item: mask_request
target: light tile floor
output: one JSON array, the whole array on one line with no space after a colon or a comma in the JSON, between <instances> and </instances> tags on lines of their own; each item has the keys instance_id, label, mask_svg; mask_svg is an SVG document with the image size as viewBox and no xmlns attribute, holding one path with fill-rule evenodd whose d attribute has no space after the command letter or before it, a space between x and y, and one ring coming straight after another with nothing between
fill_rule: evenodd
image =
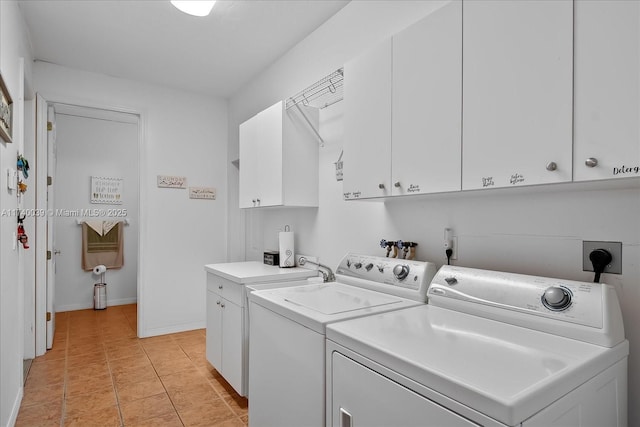
<instances>
[{"instance_id":1,"label":"light tile floor","mask_svg":"<svg viewBox=\"0 0 640 427\"><path fill-rule=\"evenodd\" d=\"M32 427L47 426L191 426L240 427L248 425L247 400L236 393L207 361L205 355L205 329L142 339L136 337L136 304L108 307L105 311L85 310L57 313L53 348L44 355L34 360L26 380L24 396L16 425Z\"/></svg>"}]
</instances>

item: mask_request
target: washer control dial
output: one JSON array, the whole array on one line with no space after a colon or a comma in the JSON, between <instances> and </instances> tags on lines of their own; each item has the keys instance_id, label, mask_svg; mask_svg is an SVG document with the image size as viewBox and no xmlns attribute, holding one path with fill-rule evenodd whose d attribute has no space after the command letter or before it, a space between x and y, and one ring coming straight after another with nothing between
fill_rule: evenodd
<instances>
[{"instance_id":1,"label":"washer control dial","mask_svg":"<svg viewBox=\"0 0 640 427\"><path fill-rule=\"evenodd\" d=\"M393 272L394 276L399 280L403 280L404 279L408 276L410 269L408 265L399 264L395 266L394 265Z\"/></svg>"},{"instance_id":2,"label":"washer control dial","mask_svg":"<svg viewBox=\"0 0 640 427\"><path fill-rule=\"evenodd\" d=\"M564 310L570 306L572 301L571 298L571 292L567 289L563 287L557 286L553 286L548 288L547 288L541 298L543 305L549 309L555 311L560 311Z\"/></svg>"}]
</instances>

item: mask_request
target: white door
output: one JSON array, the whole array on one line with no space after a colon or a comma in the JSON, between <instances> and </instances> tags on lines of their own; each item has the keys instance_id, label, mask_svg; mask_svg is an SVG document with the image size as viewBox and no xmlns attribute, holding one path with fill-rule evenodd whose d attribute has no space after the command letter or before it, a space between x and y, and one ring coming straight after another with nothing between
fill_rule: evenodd
<instances>
[{"instance_id":1,"label":"white door","mask_svg":"<svg viewBox=\"0 0 640 427\"><path fill-rule=\"evenodd\" d=\"M54 270L53 257L51 228L49 224L50 215L48 210L50 205L49 198L48 178L50 174L50 150L55 153L54 144L55 139L54 122L48 125L50 112L48 102L38 93L36 99L36 164L35 171L36 187L35 218L36 222L35 233L35 274L36 356L42 355L52 346L55 329L54 310L54 289L53 276Z\"/></svg>"},{"instance_id":2,"label":"white door","mask_svg":"<svg viewBox=\"0 0 640 427\"><path fill-rule=\"evenodd\" d=\"M461 190L461 167L460 162L461 148L462 58L462 1L453 1L393 37L392 144L392 195L398 195L456 191Z\"/></svg>"},{"instance_id":3,"label":"white door","mask_svg":"<svg viewBox=\"0 0 640 427\"><path fill-rule=\"evenodd\" d=\"M391 195L391 120L392 74L392 40L388 39L344 65L345 78L344 82L344 169L343 190L345 199L373 198Z\"/></svg>"},{"instance_id":4,"label":"white door","mask_svg":"<svg viewBox=\"0 0 640 427\"><path fill-rule=\"evenodd\" d=\"M330 407L330 425L335 427L414 426L467 427L479 425L467 419L410 390L338 353L334 352L331 357L332 390L327 394L331 398L327 403Z\"/></svg>"},{"instance_id":5,"label":"white door","mask_svg":"<svg viewBox=\"0 0 640 427\"><path fill-rule=\"evenodd\" d=\"M259 157L258 177L258 199L257 206L278 206L283 204L283 178L282 174L283 168L282 161L283 139L283 102L281 101L260 112L258 116L258 132L255 149Z\"/></svg>"},{"instance_id":6,"label":"white door","mask_svg":"<svg viewBox=\"0 0 640 427\"><path fill-rule=\"evenodd\" d=\"M462 190L571 181L572 175L572 119L573 1L467 1L463 9L463 167Z\"/></svg>"},{"instance_id":7,"label":"white door","mask_svg":"<svg viewBox=\"0 0 640 427\"><path fill-rule=\"evenodd\" d=\"M574 133L574 181L583 181L599 179L640 177L640 79L640 1L581 1L575 3L575 38Z\"/></svg>"},{"instance_id":8,"label":"white door","mask_svg":"<svg viewBox=\"0 0 640 427\"><path fill-rule=\"evenodd\" d=\"M257 136L258 116L254 116L239 125L239 157L241 161L239 172L239 208L250 208L256 206L256 199L258 196L258 182L259 178L257 170L259 166L259 157L256 152L255 148Z\"/></svg>"},{"instance_id":9,"label":"white door","mask_svg":"<svg viewBox=\"0 0 640 427\"><path fill-rule=\"evenodd\" d=\"M46 277L47 299L47 329L46 333L47 337L47 349L51 349L53 345L53 340L55 332L55 269L56 264L55 262L57 250L55 248L55 224L54 226L55 215L48 214L46 217L47 237L47 270ZM48 176L55 180L56 156L56 142L55 111L53 105L48 105L47 110L47 170ZM53 212L54 208L54 194L52 181L48 181L47 190L47 212Z\"/></svg>"}]
</instances>

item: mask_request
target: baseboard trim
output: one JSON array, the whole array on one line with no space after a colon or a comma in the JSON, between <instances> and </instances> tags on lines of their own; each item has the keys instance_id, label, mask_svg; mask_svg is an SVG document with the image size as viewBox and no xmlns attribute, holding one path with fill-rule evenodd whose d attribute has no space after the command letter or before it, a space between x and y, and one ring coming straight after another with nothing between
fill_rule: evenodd
<instances>
[{"instance_id":1,"label":"baseboard trim","mask_svg":"<svg viewBox=\"0 0 640 427\"><path fill-rule=\"evenodd\" d=\"M7 427L11 427L15 425L16 423L19 411L23 397L24 393L24 388L21 386L18 391L9 419L7 421Z\"/></svg>"},{"instance_id":2,"label":"baseboard trim","mask_svg":"<svg viewBox=\"0 0 640 427\"><path fill-rule=\"evenodd\" d=\"M61 312L81 310L88 309L93 309L93 302L88 304L73 304L56 307L56 312ZM121 299L107 300L107 307L112 306L124 305L137 303L137 297L133 297L131 298L125 298Z\"/></svg>"},{"instance_id":3,"label":"baseboard trim","mask_svg":"<svg viewBox=\"0 0 640 427\"><path fill-rule=\"evenodd\" d=\"M169 334L189 331L199 329L204 329L206 326L206 322L194 322L190 323L159 328L151 328L144 331L139 331L138 334L139 338L151 337L156 336Z\"/></svg>"}]
</instances>

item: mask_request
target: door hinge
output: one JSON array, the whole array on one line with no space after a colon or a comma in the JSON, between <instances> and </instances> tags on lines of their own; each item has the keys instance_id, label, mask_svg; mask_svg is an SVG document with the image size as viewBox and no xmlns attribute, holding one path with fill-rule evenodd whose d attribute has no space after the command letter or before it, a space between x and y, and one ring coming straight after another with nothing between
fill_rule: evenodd
<instances>
[{"instance_id":1,"label":"door hinge","mask_svg":"<svg viewBox=\"0 0 640 427\"><path fill-rule=\"evenodd\" d=\"M52 185L52 178L51 176L47 176L47 185L50 186Z\"/></svg>"},{"instance_id":2,"label":"door hinge","mask_svg":"<svg viewBox=\"0 0 640 427\"><path fill-rule=\"evenodd\" d=\"M52 252L48 250L47 249L47 254L46 256L47 260L51 260L52 258Z\"/></svg>"},{"instance_id":3,"label":"door hinge","mask_svg":"<svg viewBox=\"0 0 640 427\"><path fill-rule=\"evenodd\" d=\"M47 121L47 131L52 131L53 129L53 125L51 121Z\"/></svg>"},{"instance_id":4,"label":"door hinge","mask_svg":"<svg viewBox=\"0 0 640 427\"><path fill-rule=\"evenodd\" d=\"M51 321L52 315L52 313L51 312L47 312L46 315L46 321Z\"/></svg>"}]
</instances>

